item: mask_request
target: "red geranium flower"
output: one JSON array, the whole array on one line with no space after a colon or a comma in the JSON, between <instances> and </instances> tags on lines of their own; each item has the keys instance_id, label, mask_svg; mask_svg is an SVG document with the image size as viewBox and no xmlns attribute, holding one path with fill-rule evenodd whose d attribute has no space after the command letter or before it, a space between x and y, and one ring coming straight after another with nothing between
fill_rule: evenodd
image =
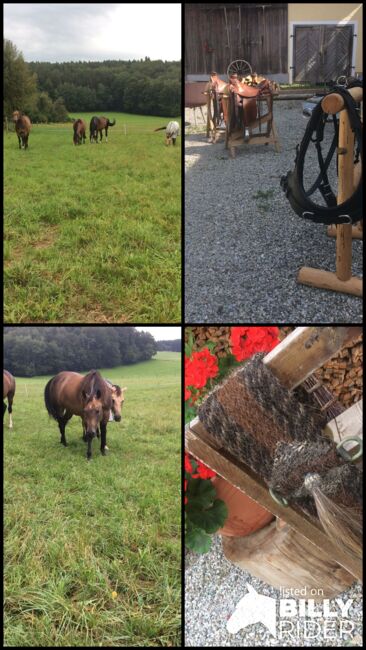
<instances>
[{"instance_id":1,"label":"red geranium flower","mask_svg":"<svg viewBox=\"0 0 366 650\"><path fill-rule=\"evenodd\" d=\"M231 327L231 339L232 353L238 361L242 361L253 355L254 353L262 351L267 352L271 350L279 343L278 334L279 332L278 327L254 327L249 326L245 327Z\"/></svg>"}]
</instances>

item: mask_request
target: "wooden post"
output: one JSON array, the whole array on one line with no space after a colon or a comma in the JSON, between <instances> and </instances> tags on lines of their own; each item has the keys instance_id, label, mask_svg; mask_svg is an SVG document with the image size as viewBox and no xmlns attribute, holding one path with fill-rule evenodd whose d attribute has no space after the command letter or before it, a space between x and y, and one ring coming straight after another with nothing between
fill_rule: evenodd
<instances>
[{"instance_id":1,"label":"wooden post","mask_svg":"<svg viewBox=\"0 0 366 650\"><path fill-rule=\"evenodd\" d=\"M298 274L297 281L303 284L350 294L362 297L362 279L352 275L352 236L356 231L361 232L350 224L336 225L336 273L302 266ZM331 93L322 99L322 107L325 112L333 114L339 112L338 173L338 195L337 200L338 204L344 203L352 194L354 190L354 166L353 162L354 148L354 135L351 129L347 112L344 108L344 102L342 96L336 93ZM359 87L348 90L356 102L362 101L363 93ZM357 169L356 174L361 173Z\"/></svg>"},{"instance_id":2,"label":"wooden post","mask_svg":"<svg viewBox=\"0 0 366 650\"><path fill-rule=\"evenodd\" d=\"M185 442L186 450L204 463L232 484L275 515L283 519L295 530L320 548L358 579L362 576L362 563L356 560L345 551L338 548L324 532L320 523L316 522L292 505L284 508L276 503L269 494L268 488L264 483L251 469L228 453L205 429L201 422L197 418L186 427ZM317 368L330 358L347 342L358 336L362 331L362 327L299 327L265 357L264 361L288 388L293 388L301 383ZM241 537L231 539L231 549L234 553L236 542L240 551Z\"/></svg>"}]
</instances>

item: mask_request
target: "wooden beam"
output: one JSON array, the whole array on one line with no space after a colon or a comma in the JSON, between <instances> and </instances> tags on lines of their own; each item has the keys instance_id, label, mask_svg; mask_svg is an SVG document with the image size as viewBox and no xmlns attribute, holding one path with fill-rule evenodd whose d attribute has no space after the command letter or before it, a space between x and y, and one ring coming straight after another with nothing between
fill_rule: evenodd
<instances>
[{"instance_id":1,"label":"wooden beam","mask_svg":"<svg viewBox=\"0 0 366 650\"><path fill-rule=\"evenodd\" d=\"M334 355L348 342L362 333L362 326L347 327L327 326L311 326L309 327L298 327L292 332L264 358L264 362L287 388L292 389L301 384L305 379Z\"/></svg>"}]
</instances>

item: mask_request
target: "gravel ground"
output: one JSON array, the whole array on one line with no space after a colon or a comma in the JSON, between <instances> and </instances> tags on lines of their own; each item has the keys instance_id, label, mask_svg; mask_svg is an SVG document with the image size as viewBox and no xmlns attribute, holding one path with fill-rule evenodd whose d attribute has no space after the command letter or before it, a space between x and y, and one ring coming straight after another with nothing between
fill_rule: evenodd
<instances>
[{"instance_id":1,"label":"gravel ground","mask_svg":"<svg viewBox=\"0 0 366 650\"><path fill-rule=\"evenodd\" d=\"M292 100L287 102L274 102L274 116L282 148L281 153L276 153L273 146L262 145L237 148L236 158L231 160L222 140L215 145L207 144L201 114L197 111L197 128L194 127L193 110L186 109L185 159L186 165L185 188L185 253L186 257L185 322L230 322L279 323L362 322L362 300L356 297L297 284L296 277L300 266L306 266L335 271L335 240L326 236L326 226L305 221L294 214L280 186L280 177L294 167L295 146L300 141L307 122L302 116L301 102ZM362 241L353 240L353 275L362 276ZM257 196L259 189L265 196Z\"/></svg>"},{"instance_id":2,"label":"gravel ground","mask_svg":"<svg viewBox=\"0 0 366 650\"><path fill-rule=\"evenodd\" d=\"M185 646L190 647L210 647L293 646L305 647L316 646L362 646L362 590L360 584L356 583L337 597L345 603L347 598L354 599L349 611L351 620L356 624L351 639L348 635L343 638L324 639L322 635L315 639L304 639L303 630L304 618L292 619L295 623L299 621L300 636L290 639L275 639L261 623L252 624L234 635L227 632L226 623L238 602L247 591L245 584L250 583L260 594L276 598L280 597L278 590L268 585L227 561L222 554L220 537L215 535L210 553L199 556L190 552L186 553L185 590ZM338 610L335 600L330 600L330 611ZM323 618L317 618L317 622L322 623Z\"/></svg>"}]
</instances>

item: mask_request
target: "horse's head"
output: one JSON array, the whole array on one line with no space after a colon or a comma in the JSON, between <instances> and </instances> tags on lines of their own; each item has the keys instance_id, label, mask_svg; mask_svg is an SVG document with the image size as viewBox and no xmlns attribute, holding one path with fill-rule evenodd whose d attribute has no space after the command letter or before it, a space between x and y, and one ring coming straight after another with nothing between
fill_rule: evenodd
<instances>
[{"instance_id":1,"label":"horse's head","mask_svg":"<svg viewBox=\"0 0 366 650\"><path fill-rule=\"evenodd\" d=\"M124 401L124 392L128 389L125 387L121 389L118 385L113 385L111 389L112 399L112 411L115 421L120 421L122 416L121 417L121 413Z\"/></svg>"},{"instance_id":2,"label":"horse's head","mask_svg":"<svg viewBox=\"0 0 366 650\"><path fill-rule=\"evenodd\" d=\"M17 122L17 121L21 116L21 112L17 110L13 112L12 117L13 121L16 122Z\"/></svg>"},{"instance_id":3,"label":"horse's head","mask_svg":"<svg viewBox=\"0 0 366 650\"><path fill-rule=\"evenodd\" d=\"M97 436L99 424L103 415L103 405L101 397L101 391L97 390L94 396L87 395L84 390L82 395L85 402L82 417L86 435L87 438L91 439Z\"/></svg>"},{"instance_id":4,"label":"horse's head","mask_svg":"<svg viewBox=\"0 0 366 650\"><path fill-rule=\"evenodd\" d=\"M274 598L265 596L258 594L254 588L248 582L247 585L248 592L238 603L232 615L227 623L227 629L231 634L235 634L240 630L251 624L260 622L267 627L271 634L276 638L276 601Z\"/></svg>"}]
</instances>

